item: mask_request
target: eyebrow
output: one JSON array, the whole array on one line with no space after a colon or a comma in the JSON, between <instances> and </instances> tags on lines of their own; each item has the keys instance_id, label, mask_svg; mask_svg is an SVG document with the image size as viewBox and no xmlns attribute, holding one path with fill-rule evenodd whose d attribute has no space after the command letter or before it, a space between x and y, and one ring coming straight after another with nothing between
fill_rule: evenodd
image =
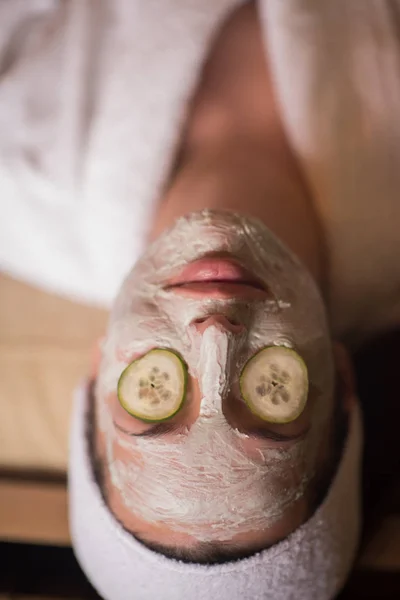
<instances>
[{"instance_id":1,"label":"eyebrow","mask_svg":"<svg viewBox=\"0 0 400 600\"><path fill-rule=\"evenodd\" d=\"M308 428L300 433L291 435L274 432L270 430L262 428L252 428L245 432L247 435L265 439L276 441L280 441L284 442L291 441L297 441L305 437L309 430Z\"/></svg>"},{"instance_id":2,"label":"eyebrow","mask_svg":"<svg viewBox=\"0 0 400 600\"><path fill-rule=\"evenodd\" d=\"M114 424L116 428L124 433L133 437L141 437L156 438L169 433L175 433L182 432L183 429L181 425L163 422L157 424L151 427L151 428L140 433L134 433L123 428L114 421ZM259 438L280 442L295 441L299 440L307 434L308 430L295 435L290 435L278 433L262 428L254 428L241 433Z\"/></svg>"},{"instance_id":3,"label":"eyebrow","mask_svg":"<svg viewBox=\"0 0 400 600\"><path fill-rule=\"evenodd\" d=\"M118 423L114 421L114 424L116 428L124 433L133 437L159 437L168 433L175 433L183 431L183 427L180 425L169 423L164 422L158 423L150 428L140 433L134 433L121 427Z\"/></svg>"}]
</instances>

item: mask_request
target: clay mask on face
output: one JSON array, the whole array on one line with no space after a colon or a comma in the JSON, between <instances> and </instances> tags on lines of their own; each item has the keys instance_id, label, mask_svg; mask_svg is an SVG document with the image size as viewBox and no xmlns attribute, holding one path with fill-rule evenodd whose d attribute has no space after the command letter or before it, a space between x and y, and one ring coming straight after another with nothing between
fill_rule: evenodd
<instances>
[{"instance_id":1,"label":"clay mask on face","mask_svg":"<svg viewBox=\"0 0 400 600\"><path fill-rule=\"evenodd\" d=\"M172 529L190 534L199 540L228 539L235 534L268 527L279 519L283 513L303 492L313 469L324 426L332 411L332 366L328 333L322 301L311 277L285 247L260 222L229 213L203 211L179 220L174 227L151 245L125 281L112 313L97 386L99 424L107 440L107 457L113 482L131 511L147 521L167 523ZM243 437L229 425L224 416L223 403L229 393L238 394L238 376L247 359L260 349L269 345L285 345L295 348L306 362L311 383L320 393L313 409L311 428L307 438L295 444L287 451L277 448L262 448L250 457L243 445ZM198 419L189 430L169 440L138 438L131 441L121 440L115 429L106 396L115 391L120 374L133 357L154 347L170 348L180 353L188 366L189 372L199 383L202 397ZM265 284L269 294L262 300L189 298L180 296L165 287L169 280L187 264L208 254L221 252L228 254ZM211 314L223 314L244 325L244 331L239 334L228 334L214 327L208 327L201 335L192 323ZM143 456L141 463L115 460L115 447L119 444Z\"/></svg>"}]
</instances>

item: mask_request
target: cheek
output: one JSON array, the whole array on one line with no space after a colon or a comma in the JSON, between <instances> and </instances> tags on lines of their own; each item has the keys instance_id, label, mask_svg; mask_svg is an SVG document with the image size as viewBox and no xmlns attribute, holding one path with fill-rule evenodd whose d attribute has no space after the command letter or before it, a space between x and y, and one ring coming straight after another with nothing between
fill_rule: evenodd
<instances>
[{"instance_id":1,"label":"cheek","mask_svg":"<svg viewBox=\"0 0 400 600\"><path fill-rule=\"evenodd\" d=\"M126 348L117 347L115 354L117 362L123 362L127 366L132 362L145 354L155 347L150 345L145 351L139 352L133 352Z\"/></svg>"}]
</instances>

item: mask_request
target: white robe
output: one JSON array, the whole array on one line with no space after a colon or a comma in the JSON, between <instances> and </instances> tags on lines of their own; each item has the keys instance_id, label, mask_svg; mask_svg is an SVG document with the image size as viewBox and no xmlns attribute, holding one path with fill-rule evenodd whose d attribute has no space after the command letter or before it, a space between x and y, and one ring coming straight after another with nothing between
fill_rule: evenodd
<instances>
[{"instance_id":1,"label":"white robe","mask_svg":"<svg viewBox=\"0 0 400 600\"><path fill-rule=\"evenodd\" d=\"M222 22L244 0L28 0L0 0L0 268L35 285L85 302L109 306L123 278L143 249L151 218L171 170L187 112L188 101L198 86L201 67ZM332 260L330 273L331 317L335 333L350 336L372 332L400 320L400 32L400 1L378 0L258 0L258 5L265 38L265 45L287 134L305 173L321 215Z\"/></svg>"}]
</instances>

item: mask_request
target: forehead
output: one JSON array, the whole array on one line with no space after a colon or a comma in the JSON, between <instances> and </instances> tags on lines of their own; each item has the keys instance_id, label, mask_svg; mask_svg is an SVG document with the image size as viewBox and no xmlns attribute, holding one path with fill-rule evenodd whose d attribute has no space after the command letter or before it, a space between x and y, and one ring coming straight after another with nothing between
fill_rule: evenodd
<instances>
[{"instance_id":1,"label":"forehead","mask_svg":"<svg viewBox=\"0 0 400 600\"><path fill-rule=\"evenodd\" d=\"M192 434L174 441L138 439L132 444L122 444L116 439L112 446L112 460L107 462L113 488L117 490L124 504L131 512L147 522L168 524L176 531L193 535L196 539L204 541L228 539L234 534L272 525L299 496L305 483L302 479L298 461L287 453L252 460L241 447L240 438L234 440L229 430L224 431L218 426L209 423L203 428L202 424L192 430Z\"/></svg>"}]
</instances>

